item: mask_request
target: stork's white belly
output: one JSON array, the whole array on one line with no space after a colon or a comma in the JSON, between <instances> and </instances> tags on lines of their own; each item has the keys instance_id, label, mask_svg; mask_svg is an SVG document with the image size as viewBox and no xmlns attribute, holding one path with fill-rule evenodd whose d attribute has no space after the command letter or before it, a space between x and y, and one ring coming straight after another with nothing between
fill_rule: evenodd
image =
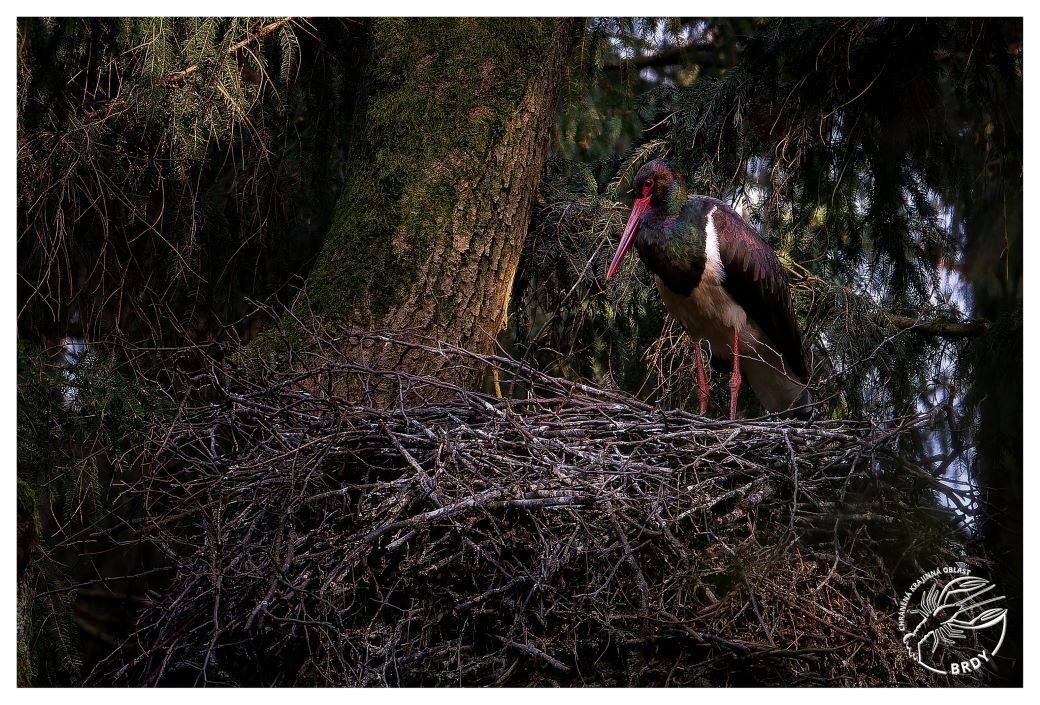
<instances>
[{"instance_id":1,"label":"stork's white belly","mask_svg":"<svg viewBox=\"0 0 1040 705\"><path fill-rule=\"evenodd\" d=\"M678 294L667 287L659 277L655 277L658 290L669 313L676 318L693 339L708 341L712 356L733 360L733 332L737 331L741 372L764 407L771 412L783 411L808 401L805 386L795 377L787 372L784 361L759 326L749 319L743 309L736 303L709 269L688 297Z\"/></svg>"}]
</instances>

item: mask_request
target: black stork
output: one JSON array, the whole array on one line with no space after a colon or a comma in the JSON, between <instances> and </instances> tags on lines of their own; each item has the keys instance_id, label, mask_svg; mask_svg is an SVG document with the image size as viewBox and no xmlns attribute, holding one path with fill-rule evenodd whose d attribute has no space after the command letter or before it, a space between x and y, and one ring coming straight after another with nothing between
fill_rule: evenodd
<instances>
[{"instance_id":1,"label":"black stork","mask_svg":"<svg viewBox=\"0 0 1040 705\"><path fill-rule=\"evenodd\" d=\"M641 259L655 276L656 285L666 307L695 341L708 340L713 368L730 374L730 419L735 419L739 388L744 375L766 411L808 416L807 370L800 336L784 270L775 252L748 223L722 201L706 196L688 195L683 178L665 161L657 158L643 165L634 177L634 203L617 250L606 274L609 280L634 243ZM700 415L706 413L708 390L699 345L696 354Z\"/></svg>"}]
</instances>

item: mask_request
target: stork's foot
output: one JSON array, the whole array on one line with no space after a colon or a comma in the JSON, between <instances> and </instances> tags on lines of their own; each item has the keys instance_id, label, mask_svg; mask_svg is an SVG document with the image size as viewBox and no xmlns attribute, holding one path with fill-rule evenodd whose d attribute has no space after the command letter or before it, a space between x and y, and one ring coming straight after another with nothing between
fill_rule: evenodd
<instances>
[{"instance_id":1,"label":"stork's foot","mask_svg":"<svg viewBox=\"0 0 1040 705\"><path fill-rule=\"evenodd\" d=\"M739 356L739 338L737 330L734 328L732 349L733 357L733 362L732 371L729 383L730 395L730 420L736 420L736 415L737 401L742 378L740 371Z\"/></svg>"},{"instance_id":2,"label":"stork's foot","mask_svg":"<svg viewBox=\"0 0 1040 705\"><path fill-rule=\"evenodd\" d=\"M738 371L731 376L729 383L730 397L730 420L736 420L736 413L738 396L742 378Z\"/></svg>"}]
</instances>

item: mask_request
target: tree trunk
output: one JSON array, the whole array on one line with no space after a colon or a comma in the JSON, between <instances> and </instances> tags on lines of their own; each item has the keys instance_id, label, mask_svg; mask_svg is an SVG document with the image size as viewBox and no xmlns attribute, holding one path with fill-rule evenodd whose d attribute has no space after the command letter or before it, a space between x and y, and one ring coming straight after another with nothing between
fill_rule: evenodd
<instances>
[{"instance_id":1,"label":"tree trunk","mask_svg":"<svg viewBox=\"0 0 1040 705\"><path fill-rule=\"evenodd\" d=\"M566 19L381 19L374 20L353 124L355 132L345 167L345 180L330 232L293 312L300 320L367 330L388 331L415 340L434 340L479 352L490 352L505 321L508 300L556 112L557 99L577 23ZM442 373L443 361L414 351L402 360L400 350L364 349L364 359L369 364L428 374ZM340 350L349 360L358 358L357 348Z\"/></svg>"}]
</instances>

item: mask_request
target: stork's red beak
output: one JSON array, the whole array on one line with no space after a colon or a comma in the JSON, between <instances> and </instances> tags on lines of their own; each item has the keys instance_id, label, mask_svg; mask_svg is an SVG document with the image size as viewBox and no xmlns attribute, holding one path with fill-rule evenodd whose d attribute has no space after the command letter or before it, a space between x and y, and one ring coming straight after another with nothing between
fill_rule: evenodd
<instances>
[{"instance_id":1,"label":"stork's red beak","mask_svg":"<svg viewBox=\"0 0 1040 705\"><path fill-rule=\"evenodd\" d=\"M607 271L606 278L610 280L633 243L637 233L639 219L642 214L649 206L651 196L635 199L617 250Z\"/></svg>"}]
</instances>

